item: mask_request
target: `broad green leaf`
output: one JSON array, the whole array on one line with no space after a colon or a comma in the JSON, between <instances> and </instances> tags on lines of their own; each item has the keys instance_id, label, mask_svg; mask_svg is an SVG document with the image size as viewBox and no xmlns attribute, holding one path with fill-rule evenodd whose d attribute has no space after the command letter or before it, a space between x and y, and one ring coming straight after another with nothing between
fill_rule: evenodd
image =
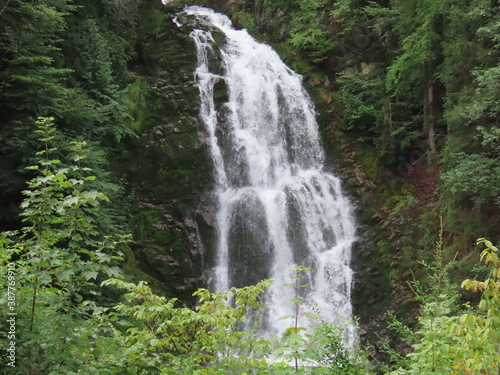
<instances>
[{"instance_id":1,"label":"broad green leaf","mask_svg":"<svg viewBox=\"0 0 500 375\"><path fill-rule=\"evenodd\" d=\"M82 272L82 276L87 280L94 279L96 279L98 275L98 273L97 271L89 270L88 271Z\"/></svg>"}]
</instances>

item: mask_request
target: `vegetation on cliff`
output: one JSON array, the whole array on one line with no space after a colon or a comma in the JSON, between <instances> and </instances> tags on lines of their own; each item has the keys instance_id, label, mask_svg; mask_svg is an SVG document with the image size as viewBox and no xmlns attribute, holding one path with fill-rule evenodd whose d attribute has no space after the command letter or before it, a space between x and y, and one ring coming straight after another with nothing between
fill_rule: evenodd
<instances>
[{"instance_id":1,"label":"vegetation on cliff","mask_svg":"<svg viewBox=\"0 0 500 375\"><path fill-rule=\"evenodd\" d=\"M163 9L160 1L118 0L3 0L0 9L0 229L20 231L3 244L2 277L5 286L11 262L21 268L19 307L27 317L18 328L25 331L23 355L33 359L24 372L45 373L48 365L63 366L50 371L68 374L109 359L106 353L114 352L113 366L124 366L124 326L118 329L107 314L121 294L117 282L101 287L99 282L120 272L119 248L127 255L126 272L136 281L147 278L154 289L187 300L202 282L198 277L205 248L193 235L205 231L211 237L209 206L204 212L195 212L199 194L211 181L209 164L204 156L206 148L196 126L197 90L190 84L193 61L188 40L170 20L175 8ZM405 282L417 279L426 285L415 289L421 308L420 332L408 341L414 348L413 362L401 362L399 373L438 372L437 368L449 368L451 373L492 373L499 364L488 360L494 353L494 328L498 329L498 265L495 248L489 241L482 259L489 264L479 265L478 236L499 241L500 170L499 155L500 72L499 7L495 1L431 0L279 0L230 1L202 0L194 2L230 12L236 23L275 46L290 66L304 75L306 84L317 100L326 148L341 161L339 166L353 194L373 207L359 220L374 228L374 252L360 245L361 270L377 286L370 296L378 302L390 281L395 287L394 302L404 294ZM483 301L462 291L459 300L442 280L426 279L431 264L433 275L445 272L433 263L440 217L444 218L440 258L451 284L468 277L484 281L465 283L467 289L483 292ZM38 145L34 124L39 116L55 116L60 132L42 137L52 143L51 157L35 168ZM132 231L135 242L120 245L101 234L121 235ZM86 166L92 168L95 179L69 158L73 153L78 160L84 153ZM138 339L135 343L148 355L156 351ZM157 300L149 290L119 284ZM470 299L470 313L458 312L458 305ZM379 272L380 264L367 264L377 258L388 265ZM424 299L426 287L431 287L433 299ZM25 180L32 180L26 195ZM179 7L186 1L173 1ZM439 357L440 363L427 361Z\"/></svg>"}]
</instances>

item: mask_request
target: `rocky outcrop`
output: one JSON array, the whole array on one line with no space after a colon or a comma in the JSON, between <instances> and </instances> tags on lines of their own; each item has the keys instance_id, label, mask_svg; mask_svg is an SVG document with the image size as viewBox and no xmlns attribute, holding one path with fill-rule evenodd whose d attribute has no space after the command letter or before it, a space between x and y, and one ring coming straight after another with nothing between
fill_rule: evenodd
<instances>
[{"instance_id":1,"label":"rocky outcrop","mask_svg":"<svg viewBox=\"0 0 500 375\"><path fill-rule=\"evenodd\" d=\"M131 246L136 267L146 275L146 279L158 290L187 302L196 289L205 285L202 264L210 259L210 250L214 237L214 211L210 196L213 175L206 137L198 118L198 89L194 83L195 48L190 38L181 31L172 20L174 11L164 7L149 14L150 25L138 51L140 57L135 68L134 80L128 94L137 103L131 123L137 135L125 141L116 167L117 173L125 183L130 198L129 223L135 241Z\"/></svg>"}]
</instances>

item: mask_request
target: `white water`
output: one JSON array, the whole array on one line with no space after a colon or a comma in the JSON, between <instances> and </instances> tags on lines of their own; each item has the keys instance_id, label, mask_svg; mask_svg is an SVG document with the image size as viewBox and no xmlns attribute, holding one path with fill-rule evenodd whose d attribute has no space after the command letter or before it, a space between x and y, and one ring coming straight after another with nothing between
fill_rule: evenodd
<instances>
[{"instance_id":1,"label":"white water","mask_svg":"<svg viewBox=\"0 0 500 375\"><path fill-rule=\"evenodd\" d=\"M271 48L254 40L245 30L235 30L226 16L201 7L188 7L178 16L196 27L191 33L197 47L198 65L195 73L201 96L200 114L209 136L217 186L215 191L219 204L217 216L218 232L217 264L212 274L212 281L217 290L222 291L255 283L265 278L273 279L274 283L266 298L265 328L268 335L276 335L292 325L292 319L278 320L283 315L293 315L293 289L283 287L284 283L292 283L290 269L295 265L311 268L306 281L310 288L302 289L305 300L300 313L316 311L327 321L338 323L347 326L346 341L354 340L353 328L349 322L352 317L352 307L350 301L352 274L350 267L351 247L355 237L355 228L349 201L342 193L339 179L324 171L324 155L320 142L313 104L301 84L301 77L288 68ZM215 85L227 90L227 98L221 101L214 100ZM309 327L308 318L302 317L298 325Z\"/></svg>"}]
</instances>

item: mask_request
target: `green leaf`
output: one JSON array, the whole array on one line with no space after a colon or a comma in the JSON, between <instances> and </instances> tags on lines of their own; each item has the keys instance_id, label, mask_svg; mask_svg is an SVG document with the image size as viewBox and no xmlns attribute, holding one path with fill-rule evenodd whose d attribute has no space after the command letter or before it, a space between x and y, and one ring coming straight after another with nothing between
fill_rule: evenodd
<instances>
[{"instance_id":1,"label":"green leaf","mask_svg":"<svg viewBox=\"0 0 500 375\"><path fill-rule=\"evenodd\" d=\"M82 276L87 280L94 279L96 279L98 275L98 273L97 271L89 270L90 271L86 271L82 272Z\"/></svg>"},{"instance_id":2,"label":"green leaf","mask_svg":"<svg viewBox=\"0 0 500 375\"><path fill-rule=\"evenodd\" d=\"M78 205L80 201L80 198L77 196L71 196L66 198L65 198L62 203L63 205L68 206Z\"/></svg>"},{"instance_id":3,"label":"green leaf","mask_svg":"<svg viewBox=\"0 0 500 375\"><path fill-rule=\"evenodd\" d=\"M45 271L42 271L37 274L37 279L40 284L49 284L52 280L52 278L49 272Z\"/></svg>"},{"instance_id":4,"label":"green leaf","mask_svg":"<svg viewBox=\"0 0 500 375\"><path fill-rule=\"evenodd\" d=\"M289 345L297 343L301 341L302 340L302 336L300 334L292 332L287 333L289 334L284 334L281 341L283 345Z\"/></svg>"},{"instance_id":5,"label":"green leaf","mask_svg":"<svg viewBox=\"0 0 500 375\"><path fill-rule=\"evenodd\" d=\"M117 267L113 266L115 267L111 267L107 269L106 270L106 274L107 272L108 277L112 278L113 277L120 277L121 275L121 269L118 267Z\"/></svg>"},{"instance_id":6,"label":"green leaf","mask_svg":"<svg viewBox=\"0 0 500 375\"><path fill-rule=\"evenodd\" d=\"M59 281L66 281L70 280L71 276L74 275L74 270L72 269L67 269L57 274L57 277Z\"/></svg>"},{"instance_id":7,"label":"green leaf","mask_svg":"<svg viewBox=\"0 0 500 375\"><path fill-rule=\"evenodd\" d=\"M303 314L310 319L315 320L315 319L319 319L321 317L317 314L306 312L303 313Z\"/></svg>"}]
</instances>

